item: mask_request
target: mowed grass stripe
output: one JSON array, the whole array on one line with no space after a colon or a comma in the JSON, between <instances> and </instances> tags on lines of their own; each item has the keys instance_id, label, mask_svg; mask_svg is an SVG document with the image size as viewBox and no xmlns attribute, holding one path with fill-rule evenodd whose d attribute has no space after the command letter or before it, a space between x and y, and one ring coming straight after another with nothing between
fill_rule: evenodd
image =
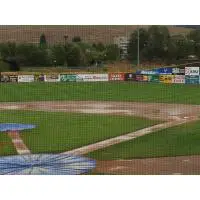
<instances>
[{"instance_id":1,"label":"mowed grass stripe","mask_svg":"<svg viewBox=\"0 0 200 200\"><path fill-rule=\"evenodd\" d=\"M17 111L2 111L0 114L0 119L1 123L23 123L34 124L38 127L34 129L22 131L21 136L24 142L31 151L33 153L62 152L100 141L117 136L159 123L161 123L157 121L153 121L135 117L111 116L106 115L88 114L66 113L49 112ZM6 155L6 152L1 152L1 155Z\"/></svg>"},{"instance_id":2,"label":"mowed grass stripe","mask_svg":"<svg viewBox=\"0 0 200 200\"><path fill-rule=\"evenodd\" d=\"M191 155L200 155L200 121L197 121L179 126L170 128L163 130L147 135L140 137L130 141L117 144L107 148L89 153L87 156L100 160L107 160L126 159L156 157L161 157Z\"/></svg>"},{"instance_id":3,"label":"mowed grass stripe","mask_svg":"<svg viewBox=\"0 0 200 200\"><path fill-rule=\"evenodd\" d=\"M99 83L94 83L6 83L1 83L0 92L0 102L39 101L64 100L90 100L113 101L125 101L148 102L178 103L189 104L200 104L200 85L170 84L148 83L122 82L103 82Z\"/></svg>"}]
</instances>

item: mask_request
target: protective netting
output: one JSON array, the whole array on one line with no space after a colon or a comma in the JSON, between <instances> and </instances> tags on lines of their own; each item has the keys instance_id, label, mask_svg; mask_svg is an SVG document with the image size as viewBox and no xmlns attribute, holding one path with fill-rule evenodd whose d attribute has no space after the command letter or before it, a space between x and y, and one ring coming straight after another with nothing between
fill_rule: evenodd
<instances>
[{"instance_id":1,"label":"protective netting","mask_svg":"<svg viewBox=\"0 0 200 200\"><path fill-rule=\"evenodd\" d=\"M13 131L19 131L27 129L32 129L36 127L36 126L31 124L27 124L11 123L1 123L0 126L0 132Z\"/></svg>"},{"instance_id":2,"label":"protective netting","mask_svg":"<svg viewBox=\"0 0 200 200\"><path fill-rule=\"evenodd\" d=\"M31 155L26 155L6 156L0 157L0 175L73 175L84 174L95 168L96 164L96 161L88 158L76 156L61 154L29 154Z\"/></svg>"}]
</instances>

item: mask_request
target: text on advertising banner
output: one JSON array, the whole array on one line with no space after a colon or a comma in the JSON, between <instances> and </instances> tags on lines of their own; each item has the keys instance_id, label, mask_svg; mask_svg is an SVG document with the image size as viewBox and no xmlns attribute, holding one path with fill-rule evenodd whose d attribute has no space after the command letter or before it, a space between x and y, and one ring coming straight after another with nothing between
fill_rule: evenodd
<instances>
[{"instance_id":1,"label":"text on advertising banner","mask_svg":"<svg viewBox=\"0 0 200 200\"><path fill-rule=\"evenodd\" d=\"M63 82L76 82L76 75L74 74L61 74L60 77L60 81Z\"/></svg>"},{"instance_id":2,"label":"text on advertising banner","mask_svg":"<svg viewBox=\"0 0 200 200\"><path fill-rule=\"evenodd\" d=\"M104 81L108 81L109 79L108 74L77 74L76 79L77 82L95 82Z\"/></svg>"},{"instance_id":3,"label":"text on advertising banner","mask_svg":"<svg viewBox=\"0 0 200 200\"><path fill-rule=\"evenodd\" d=\"M165 67L167 68L162 68L156 69L154 70L160 74L170 74L168 75L172 74L172 67Z\"/></svg>"},{"instance_id":4,"label":"text on advertising banner","mask_svg":"<svg viewBox=\"0 0 200 200\"><path fill-rule=\"evenodd\" d=\"M18 82L34 82L34 75L18 75Z\"/></svg>"},{"instance_id":5,"label":"text on advertising banner","mask_svg":"<svg viewBox=\"0 0 200 200\"><path fill-rule=\"evenodd\" d=\"M199 76L196 75L196 76L191 75L191 76L186 75L185 78L185 83L188 84L199 84Z\"/></svg>"},{"instance_id":6,"label":"text on advertising banner","mask_svg":"<svg viewBox=\"0 0 200 200\"><path fill-rule=\"evenodd\" d=\"M172 68L172 74L175 75L185 75L185 69L183 66L182 68L176 67L177 68Z\"/></svg>"},{"instance_id":7,"label":"text on advertising banner","mask_svg":"<svg viewBox=\"0 0 200 200\"><path fill-rule=\"evenodd\" d=\"M136 79L136 75L133 73L125 73L125 81L135 81Z\"/></svg>"},{"instance_id":8,"label":"text on advertising banner","mask_svg":"<svg viewBox=\"0 0 200 200\"><path fill-rule=\"evenodd\" d=\"M174 78L173 83L179 83L184 84L185 82L185 75L175 75Z\"/></svg>"},{"instance_id":9,"label":"text on advertising banner","mask_svg":"<svg viewBox=\"0 0 200 200\"><path fill-rule=\"evenodd\" d=\"M18 82L18 76L16 75L9 75L9 82Z\"/></svg>"},{"instance_id":10,"label":"text on advertising banner","mask_svg":"<svg viewBox=\"0 0 200 200\"><path fill-rule=\"evenodd\" d=\"M156 83L160 82L159 79L159 75L148 75L148 81L151 82L158 82Z\"/></svg>"},{"instance_id":11,"label":"text on advertising banner","mask_svg":"<svg viewBox=\"0 0 200 200\"><path fill-rule=\"evenodd\" d=\"M109 73L109 80L112 81L124 81L125 78L125 74L123 73Z\"/></svg>"},{"instance_id":12,"label":"text on advertising banner","mask_svg":"<svg viewBox=\"0 0 200 200\"><path fill-rule=\"evenodd\" d=\"M185 75L187 75L194 76L199 75L199 67L185 67Z\"/></svg>"},{"instance_id":13,"label":"text on advertising banner","mask_svg":"<svg viewBox=\"0 0 200 200\"><path fill-rule=\"evenodd\" d=\"M163 83L173 83L174 82L173 78L174 80L174 75L160 75L160 82Z\"/></svg>"},{"instance_id":14,"label":"text on advertising banner","mask_svg":"<svg viewBox=\"0 0 200 200\"><path fill-rule=\"evenodd\" d=\"M56 74L53 74L49 75L45 75L44 78L45 82L59 82L60 80L60 75Z\"/></svg>"}]
</instances>

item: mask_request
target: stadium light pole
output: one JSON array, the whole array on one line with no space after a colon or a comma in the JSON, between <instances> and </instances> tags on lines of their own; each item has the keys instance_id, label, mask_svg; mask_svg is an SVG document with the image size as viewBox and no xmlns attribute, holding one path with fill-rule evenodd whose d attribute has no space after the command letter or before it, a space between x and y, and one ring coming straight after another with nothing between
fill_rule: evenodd
<instances>
[{"instance_id":1,"label":"stadium light pole","mask_svg":"<svg viewBox=\"0 0 200 200\"><path fill-rule=\"evenodd\" d=\"M137 54L138 52L137 59L137 64L139 67L140 63L140 46L139 48L140 42L140 38L139 25L138 26L137 30L138 36L138 41L137 39L138 43Z\"/></svg>"}]
</instances>

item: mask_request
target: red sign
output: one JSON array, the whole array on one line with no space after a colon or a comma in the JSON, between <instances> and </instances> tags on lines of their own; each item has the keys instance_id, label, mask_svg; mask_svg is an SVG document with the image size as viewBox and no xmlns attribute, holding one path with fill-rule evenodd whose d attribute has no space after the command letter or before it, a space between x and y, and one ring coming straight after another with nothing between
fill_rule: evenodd
<instances>
[{"instance_id":1,"label":"red sign","mask_svg":"<svg viewBox=\"0 0 200 200\"><path fill-rule=\"evenodd\" d=\"M125 79L125 74L123 73L109 73L109 80L112 81L124 81Z\"/></svg>"}]
</instances>

